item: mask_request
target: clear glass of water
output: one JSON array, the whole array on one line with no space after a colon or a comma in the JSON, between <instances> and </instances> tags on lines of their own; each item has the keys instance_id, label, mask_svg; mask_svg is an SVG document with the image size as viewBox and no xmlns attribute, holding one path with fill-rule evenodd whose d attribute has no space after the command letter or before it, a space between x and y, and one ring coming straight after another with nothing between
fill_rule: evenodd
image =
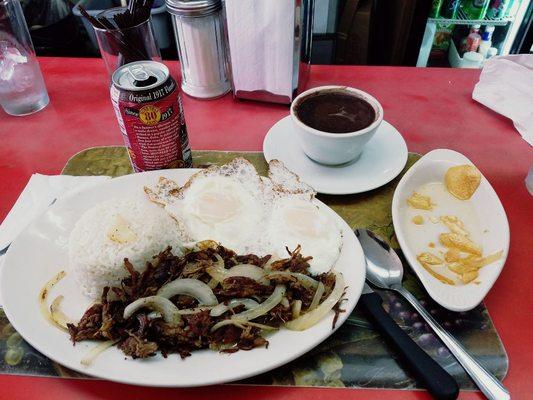
<instances>
[{"instance_id":1,"label":"clear glass of water","mask_svg":"<svg viewBox=\"0 0 533 400\"><path fill-rule=\"evenodd\" d=\"M49 98L36 56L28 29L19 0L0 0L0 104L6 113L17 116L31 114L44 108L49 102Z\"/></svg>"}]
</instances>

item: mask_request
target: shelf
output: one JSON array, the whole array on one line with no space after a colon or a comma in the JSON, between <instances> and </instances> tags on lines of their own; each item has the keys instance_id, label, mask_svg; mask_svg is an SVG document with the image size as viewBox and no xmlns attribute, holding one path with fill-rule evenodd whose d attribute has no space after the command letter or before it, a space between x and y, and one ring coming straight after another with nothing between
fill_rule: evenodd
<instances>
[{"instance_id":1,"label":"shelf","mask_svg":"<svg viewBox=\"0 0 533 400\"><path fill-rule=\"evenodd\" d=\"M502 18L488 18L475 20L466 18L462 10L459 10L457 18L451 19L439 17L440 18L429 18L428 21L437 23L442 24L470 25L478 24L482 25L486 25L503 26L514 20L514 16L509 16Z\"/></svg>"}]
</instances>

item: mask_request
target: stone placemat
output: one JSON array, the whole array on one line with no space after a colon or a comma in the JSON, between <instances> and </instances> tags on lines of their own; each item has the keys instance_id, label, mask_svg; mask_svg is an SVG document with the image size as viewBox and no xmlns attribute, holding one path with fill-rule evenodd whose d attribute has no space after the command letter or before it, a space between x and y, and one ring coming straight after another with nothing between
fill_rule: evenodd
<instances>
[{"instance_id":1,"label":"stone placemat","mask_svg":"<svg viewBox=\"0 0 533 400\"><path fill-rule=\"evenodd\" d=\"M344 325L333 335L320 345L295 361L273 371L237 383L240 384L337 387L409 389L417 388L416 382L404 371L381 338L356 307ZM404 283L409 290L418 297L431 314L463 344L482 364L501 380L509 369L507 356L486 308L482 304L469 312L455 313L440 307L429 298L412 272L407 267ZM394 247L398 248L392 223L391 210L392 196L399 178L380 188L363 194L340 196L319 195L318 198L330 206L353 227L366 227L386 238ZM28 345L12 327L0 308L0 373L65 377L86 377L69 370L50 360ZM462 389L474 389L475 385L439 340L430 332L429 328L403 299L390 292L380 291L386 307L392 316L411 336L422 347L456 378ZM82 151L69 160L62 173L70 175L104 175L117 176L133 173L125 147L98 147ZM261 152L194 151L193 158L195 167L204 167L214 164L221 165L238 156L244 157L255 165L259 173L266 174L267 165ZM421 156L410 153L404 172Z\"/></svg>"}]
</instances>

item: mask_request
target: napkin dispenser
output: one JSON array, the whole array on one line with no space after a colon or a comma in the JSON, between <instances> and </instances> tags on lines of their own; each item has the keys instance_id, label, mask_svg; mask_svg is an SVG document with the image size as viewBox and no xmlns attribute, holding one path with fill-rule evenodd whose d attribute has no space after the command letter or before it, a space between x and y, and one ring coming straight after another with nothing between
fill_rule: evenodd
<instances>
[{"instance_id":1,"label":"napkin dispenser","mask_svg":"<svg viewBox=\"0 0 533 400\"><path fill-rule=\"evenodd\" d=\"M231 65L233 93L235 98L289 104L303 89L309 73L311 52L314 0L225 0L224 5L227 23L227 32Z\"/></svg>"}]
</instances>

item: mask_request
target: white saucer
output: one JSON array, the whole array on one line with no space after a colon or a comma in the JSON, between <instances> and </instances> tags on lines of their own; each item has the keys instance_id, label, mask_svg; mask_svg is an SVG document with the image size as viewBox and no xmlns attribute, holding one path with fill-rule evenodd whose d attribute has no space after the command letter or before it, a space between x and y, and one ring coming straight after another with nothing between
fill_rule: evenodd
<instances>
[{"instance_id":1,"label":"white saucer","mask_svg":"<svg viewBox=\"0 0 533 400\"><path fill-rule=\"evenodd\" d=\"M263 143L263 152L266 160L278 159L301 178L301 180L313 187L319 193L338 195L359 193L368 191L384 185L396 177L402 170L406 163L408 155L407 145L399 132L389 122L383 121L375 135L366 145L363 152L357 161L337 166L328 166L317 163L308 158L301 148L293 131L291 119L287 116L276 123L268 132Z\"/></svg>"}]
</instances>

